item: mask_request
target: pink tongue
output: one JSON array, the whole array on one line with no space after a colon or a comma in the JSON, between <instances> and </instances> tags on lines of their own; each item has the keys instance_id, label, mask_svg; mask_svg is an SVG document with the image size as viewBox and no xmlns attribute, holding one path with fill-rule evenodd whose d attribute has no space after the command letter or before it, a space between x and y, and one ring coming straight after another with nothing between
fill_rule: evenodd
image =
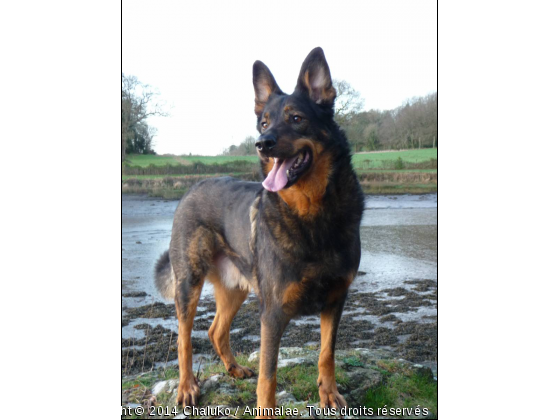
<instances>
[{"instance_id":1,"label":"pink tongue","mask_svg":"<svg viewBox=\"0 0 560 420\"><path fill-rule=\"evenodd\" d=\"M288 181L286 172L292 165L296 161L297 156L290 159L284 159L280 165L278 163L278 159L274 157L274 166L262 184L265 189L272 192L276 192L284 188Z\"/></svg>"}]
</instances>

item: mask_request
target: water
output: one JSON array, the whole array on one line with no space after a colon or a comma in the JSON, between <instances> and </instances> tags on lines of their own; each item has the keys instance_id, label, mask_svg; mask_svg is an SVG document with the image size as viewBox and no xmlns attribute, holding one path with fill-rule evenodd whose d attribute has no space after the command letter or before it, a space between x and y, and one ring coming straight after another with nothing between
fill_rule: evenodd
<instances>
[{"instance_id":1,"label":"water","mask_svg":"<svg viewBox=\"0 0 560 420\"><path fill-rule=\"evenodd\" d=\"M415 279L426 279L437 280L437 194L423 195L381 196L368 196L361 227L362 257L359 270L366 273L355 280L352 288L360 292L373 292L383 289L398 287L411 288L403 281ZM147 296L139 297L122 298L123 306L132 307L149 304L155 301L163 301L154 285L153 272L156 260L169 246L173 217L178 202L141 196L122 195L122 283L123 293L138 292L145 292ZM206 282L202 294L203 298L212 294L212 286Z\"/></svg>"}]
</instances>

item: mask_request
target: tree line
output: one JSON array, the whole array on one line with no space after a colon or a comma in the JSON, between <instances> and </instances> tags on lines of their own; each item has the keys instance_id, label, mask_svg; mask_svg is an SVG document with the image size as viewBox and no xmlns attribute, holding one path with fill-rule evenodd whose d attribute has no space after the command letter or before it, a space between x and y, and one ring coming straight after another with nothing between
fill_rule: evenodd
<instances>
[{"instance_id":1,"label":"tree line","mask_svg":"<svg viewBox=\"0 0 560 420\"><path fill-rule=\"evenodd\" d=\"M337 96L335 104L335 120L345 132L354 152L383 150L437 147L437 92L421 97L410 98L401 106L391 110L374 110L364 111L361 95L346 80L334 80L333 83L337 91ZM254 136L248 136L238 145L232 145L223 150L222 154L231 156L250 155L256 155L255 140Z\"/></svg>"},{"instance_id":2,"label":"tree line","mask_svg":"<svg viewBox=\"0 0 560 420\"><path fill-rule=\"evenodd\" d=\"M437 147L438 142L437 129L437 92L421 97L413 98L406 101L403 105L392 110L379 111L375 110L356 112L349 116L344 116L344 119L337 118L339 123L344 130L355 152L400 149L425 148Z\"/></svg>"}]
</instances>

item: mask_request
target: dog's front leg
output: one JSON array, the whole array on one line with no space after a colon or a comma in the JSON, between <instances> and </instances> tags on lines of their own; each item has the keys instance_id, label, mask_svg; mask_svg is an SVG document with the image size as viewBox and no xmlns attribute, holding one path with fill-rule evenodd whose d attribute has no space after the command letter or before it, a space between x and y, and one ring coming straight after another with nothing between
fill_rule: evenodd
<instances>
[{"instance_id":1,"label":"dog's front leg","mask_svg":"<svg viewBox=\"0 0 560 420\"><path fill-rule=\"evenodd\" d=\"M259 415L255 418L273 418L272 414L276 406L275 394L277 382L277 364L280 341L285 328L289 320L280 311L276 313L270 312L261 314L261 337L260 364L257 391L257 408L260 408Z\"/></svg>"},{"instance_id":2,"label":"dog's front leg","mask_svg":"<svg viewBox=\"0 0 560 420\"><path fill-rule=\"evenodd\" d=\"M318 383L320 400L321 407L341 408L347 406L346 399L338 392L335 377L335 362L334 358L336 338L337 331L345 301L345 297L326 307L321 313L321 348L318 365L319 371Z\"/></svg>"}]
</instances>

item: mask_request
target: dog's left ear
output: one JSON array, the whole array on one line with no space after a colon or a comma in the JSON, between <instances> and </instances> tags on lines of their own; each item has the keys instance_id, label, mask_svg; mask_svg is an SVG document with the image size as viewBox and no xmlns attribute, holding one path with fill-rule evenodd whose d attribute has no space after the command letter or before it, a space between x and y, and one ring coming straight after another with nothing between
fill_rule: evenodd
<instances>
[{"instance_id":1,"label":"dog's left ear","mask_svg":"<svg viewBox=\"0 0 560 420\"><path fill-rule=\"evenodd\" d=\"M300 72L296 88L296 91L307 93L314 102L323 105L332 106L336 95L336 91L333 86L329 68L322 48L318 47L311 51L303 63Z\"/></svg>"}]
</instances>

